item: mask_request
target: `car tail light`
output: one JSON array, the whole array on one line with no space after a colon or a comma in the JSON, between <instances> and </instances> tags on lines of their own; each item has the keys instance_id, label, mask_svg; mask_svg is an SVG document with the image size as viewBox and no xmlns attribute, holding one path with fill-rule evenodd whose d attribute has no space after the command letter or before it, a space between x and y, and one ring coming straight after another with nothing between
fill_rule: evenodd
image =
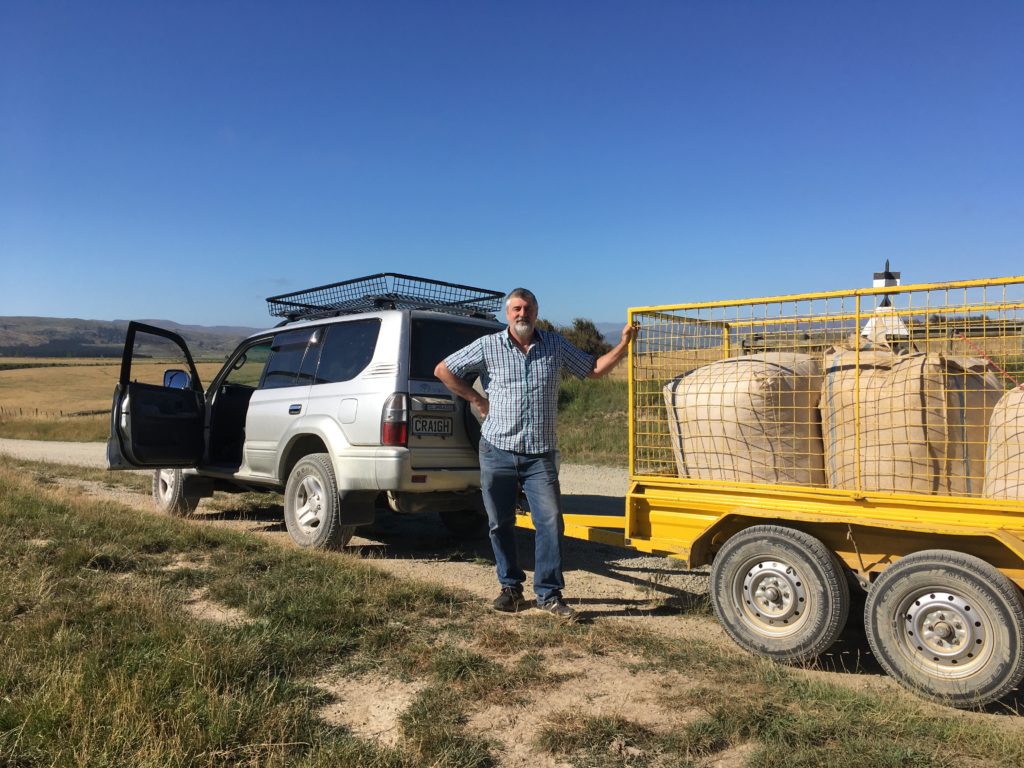
<instances>
[{"instance_id":1,"label":"car tail light","mask_svg":"<svg viewBox=\"0 0 1024 768\"><path fill-rule=\"evenodd\" d=\"M406 446L408 436L408 396L403 393L394 393L388 397L384 404L382 414L381 444L391 446Z\"/></svg>"}]
</instances>

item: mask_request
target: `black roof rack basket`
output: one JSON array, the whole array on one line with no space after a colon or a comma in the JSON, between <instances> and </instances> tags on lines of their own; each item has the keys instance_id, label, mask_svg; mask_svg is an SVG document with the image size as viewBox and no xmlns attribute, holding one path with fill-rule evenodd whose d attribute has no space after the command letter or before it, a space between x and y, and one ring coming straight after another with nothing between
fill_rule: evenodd
<instances>
[{"instance_id":1,"label":"black roof rack basket","mask_svg":"<svg viewBox=\"0 0 1024 768\"><path fill-rule=\"evenodd\" d=\"M501 308L504 293L464 285L393 273L382 273L266 298L270 315L290 320L318 318L386 309L422 309L460 315L494 318Z\"/></svg>"}]
</instances>

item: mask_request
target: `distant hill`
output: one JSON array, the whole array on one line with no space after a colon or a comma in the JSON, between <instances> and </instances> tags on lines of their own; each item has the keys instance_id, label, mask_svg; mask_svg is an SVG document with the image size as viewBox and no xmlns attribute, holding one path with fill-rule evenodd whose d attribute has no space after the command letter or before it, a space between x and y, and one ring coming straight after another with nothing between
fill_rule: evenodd
<instances>
[{"instance_id":1,"label":"distant hill","mask_svg":"<svg viewBox=\"0 0 1024 768\"><path fill-rule=\"evenodd\" d=\"M124 320L105 321L68 318L0 316L0 357L121 357L128 321ZM185 325L166 320L143 320L143 322L179 333L186 341L194 359L221 359L235 349L240 340L260 329L242 327ZM139 351L144 355L147 349L143 346Z\"/></svg>"},{"instance_id":2,"label":"distant hill","mask_svg":"<svg viewBox=\"0 0 1024 768\"><path fill-rule=\"evenodd\" d=\"M121 357L128 320L103 321L72 318L13 316L0 316L0 357ZM237 326L209 326L189 325L161 319L143 319L142 322L177 332L185 339L194 358L201 359L221 359L232 352L243 338L262 329ZM595 323L596 327L606 340L613 345L619 341L622 323ZM139 353L160 355L160 351L142 346Z\"/></svg>"},{"instance_id":3,"label":"distant hill","mask_svg":"<svg viewBox=\"0 0 1024 768\"><path fill-rule=\"evenodd\" d=\"M615 323L595 322L595 326L601 334L605 341L613 345L617 345L621 338L621 333L622 329L625 324L625 319L621 322Z\"/></svg>"}]
</instances>

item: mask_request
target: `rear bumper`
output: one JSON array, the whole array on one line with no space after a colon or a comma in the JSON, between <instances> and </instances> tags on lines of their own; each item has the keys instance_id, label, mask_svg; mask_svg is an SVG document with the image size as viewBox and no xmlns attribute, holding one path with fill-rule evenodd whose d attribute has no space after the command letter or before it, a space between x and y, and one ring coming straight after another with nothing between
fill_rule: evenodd
<instances>
[{"instance_id":1,"label":"rear bumper","mask_svg":"<svg viewBox=\"0 0 1024 768\"><path fill-rule=\"evenodd\" d=\"M335 469L339 489L347 490L370 490L393 491L408 493L426 493L442 491L462 491L480 488L480 477L479 468L475 466L467 467L465 452L453 453L450 457L432 456L428 466L422 466L422 452L415 453L417 467L413 467L413 452L403 447L348 448L334 455ZM453 464L446 466L437 459L450 458Z\"/></svg>"}]
</instances>

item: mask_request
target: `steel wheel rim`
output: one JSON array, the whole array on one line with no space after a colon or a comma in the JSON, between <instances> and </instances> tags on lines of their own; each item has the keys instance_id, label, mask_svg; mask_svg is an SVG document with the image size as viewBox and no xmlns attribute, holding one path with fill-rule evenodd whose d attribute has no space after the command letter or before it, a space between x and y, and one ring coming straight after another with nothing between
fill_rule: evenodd
<instances>
[{"instance_id":1,"label":"steel wheel rim","mask_svg":"<svg viewBox=\"0 0 1024 768\"><path fill-rule=\"evenodd\" d=\"M158 495L161 500L166 500L172 497L175 489L175 470L171 469L161 469L158 473L158 483L157 485Z\"/></svg>"},{"instance_id":2,"label":"steel wheel rim","mask_svg":"<svg viewBox=\"0 0 1024 768\"><path fill-rule=\"evenodd\" d=\"M974 674L990 661L995 646L992 641L994 625L990 617L972 601L947 589L916 590L899 603L893 623L899 649L915 666L924 670L932 676L948 679L964 678Z\"/></svg>"},{"instance_id":3,"label":"steel wheel rim","mask_svg":"<svg viewBox=\"0 0 1024 768\"><path fill-rule=\"evenodd\" d=\"M296 493L296 520L301 531L308 535L313 533L324 523L324 501L325 495L323 485L315 475L307 475L301 482Z\"/></svg>"},{"instance_id":4,"label":"steel wheel rim","mask_svg":"<svg viewBox=\"0 0 1024 768\"><path fill-rule=\"evenodd\" d=\"M733 586L733 597L739 609L740 619L753 631L762 636L779 638L791 635L799 631L806 621L811 607L806 587L806 578L796 567L777 558L771 558L761 555L747 560L737 571Z\"/></svg>"}]
</instances>

